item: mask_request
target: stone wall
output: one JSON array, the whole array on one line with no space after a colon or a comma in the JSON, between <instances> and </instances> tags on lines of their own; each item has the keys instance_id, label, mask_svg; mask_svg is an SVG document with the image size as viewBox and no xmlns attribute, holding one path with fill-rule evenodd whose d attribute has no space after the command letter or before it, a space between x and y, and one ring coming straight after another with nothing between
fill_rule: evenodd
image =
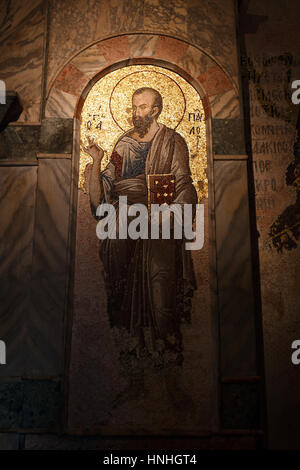
<instances>
[{"instance_id":1,"label":"stone wall","mask_svg":"<svg viewBox=\"0 0 300 470\"><path fill-rule=\"evenodd\" d=\"M236 34L237 19L234 0L211 1L183 0L166 1L162 0L122 1L94 0L87 2L79 0L19 1L6 1L1 4L0 44L2 53L0 61L1 79L5 80L8 89L18 92L24 110L19 119L0 134L1 176L4 224L0 230L7 241L2 246L4 262L1 269L3 293L1 333L8 345L8 365L0 367L1 416L0 428L4 431L43 432L56 430L60 425L65 401L59 390L64 387L65 348L66 326L68 264L72 190L72 174L71 155L74 150L72 135L73 112L85 86L99 70L124 58L154 57L174 63L197 78L205 90L212 116L212 153L215 176L219 179L215 192L217 215L217 248L220 303L221 358L223 410L221 419L225 428L258 427L258 422L242 411L245 403L257 411L257 378L262 366L257 367L252 335L254 306L243 296L243 288L251 289L251 268L249 264L250 238L248 223L247 167L240 107L239 58ZM274 448L299 446L297 439L297 417L294 410L299 405L295 388L300 375L290 361L290 344L297 337L299 301L296 272L296 248L277 250L269 233L274 222L290 206L295 206L296 190L292 184L287 183L285 171L293 161L292 144L295 121L270 115L270 106L264 111L260 91L255 86L256 74L270 70L270 76L262 78L264 90L276 89L277 108L287 107L285 98L278 98L278 88L289 69L296 79L298 72L296 12L286 8L286 2L250 1L241 11L241 31L246 47L242 52L242 66L247 64L246 75L250 77L250 102L256 206L261 284L262 308L270 446ZM28 436L25 440L3 434L4 445L38 447L41 438ZM284 53L294 56L292 64L284 65L281 59L264 66L263 57L277 57ZM232 241L222 218L241 222L233 227L237 237ZM231 260L238 248L241 268L231 271ZM228 309L233 285L237 281L240 292ZM232 312L241 312L240 323L231 324ZM272 138L265 138L265 124L273 127L268 132L277 132ZM238 359L239 345L244 345L245 361ZM236 379L248 375L255 381L235 383ZM239 446L252 447L254 441L244 442ZM237 420L232 420L232 410L237 410ZM221 448L225 444L217 440L214 445ZM292 405L282 399L288 395ZM43 411L47 402L47 415Z\"/></svg>"},{"instance_id":2,"label":"stone wall","mask_svg":"<svg viewBox=\"0 0 300 470\"><path fill-rule=\"evenodd\" d=\"M243 74L249 81L251 140L253 156L253 173L256 209L256 219L259 236L259 255L266 379L269 443L271 448L299 448L300 442L299 413L299 395L296 391L299 385L300 368L291 363L291 343L299 337L300 278L299 273L299 180L295 172L300 160L294 154L294 145L299 105L294 105L291 100L291 82L300 78L299 36L297 22L300 12L299 2L291 1L264 2L249 0L247 10L241 8L241 30L244 35L244 48L241 60Z\"/></svg>"}]
</instances>

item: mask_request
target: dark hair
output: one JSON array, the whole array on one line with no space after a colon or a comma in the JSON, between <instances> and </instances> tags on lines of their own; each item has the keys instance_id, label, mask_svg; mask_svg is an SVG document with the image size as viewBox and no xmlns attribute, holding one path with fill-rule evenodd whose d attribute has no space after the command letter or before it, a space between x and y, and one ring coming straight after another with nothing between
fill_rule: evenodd
<instances>
[{"instance_id":1,"label":"dark hair","mask_svg":"<svg viewBox=\"0 0 300 470\"><path fill-rule=\"evenodd\" d=\"M138 89L133 93L132 98L133 100L133 97L147 91L152 93L154 98L153 107L157 107L158 109L158 113L156 116L156 118L158 118L162 111L163 107L163 102L161 94L156 90L152 88L148 87L143 87Z\"/></svg>"}]
</instances>

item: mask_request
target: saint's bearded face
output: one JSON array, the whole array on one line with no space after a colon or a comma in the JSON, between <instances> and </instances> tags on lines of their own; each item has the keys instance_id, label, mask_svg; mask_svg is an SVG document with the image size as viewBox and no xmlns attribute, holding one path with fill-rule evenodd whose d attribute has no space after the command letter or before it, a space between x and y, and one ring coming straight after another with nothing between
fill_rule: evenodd
<instances>
[{"instance_id":1,"label":"saint's bearded face","mask_svg":"<svg viewBox=\"0 0 300 470\"><path fill-rule=\"evenodd\" d=\"M149 113L142 117L133 115L132 121L133 120L134 129L141 138L145 136L147 133L154 119L152 115L152 109Z\"/></svg>"},{"instance_id":2,"label":"saint's bearded face","mask_svg":"<svg viewBox=\"0 0 300 470\"><path fill-rule=\"evenodd\" d=\"M143 92L133 96L133 112L132 119L134 127L134 131L142 138L146 135L152 123L156 117L158 108L154 106L154 98L152 93L148 91Z\"/></svg>"}]
</instances>

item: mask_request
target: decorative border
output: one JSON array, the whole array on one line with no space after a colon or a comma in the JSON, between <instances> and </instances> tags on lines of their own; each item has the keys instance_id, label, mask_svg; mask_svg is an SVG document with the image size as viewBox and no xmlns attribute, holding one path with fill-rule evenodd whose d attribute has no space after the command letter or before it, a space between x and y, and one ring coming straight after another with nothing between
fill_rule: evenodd
<instances>
[{"instance_id":1,"label":"decorative border","mask_svg":"<svg viewBox=\"0 0 300 470\"><path fill-rule=\"evenodd\" d=\"M105 74L121 66L125 66L145 63L149 64L152 60L158 65L168 64L167 67L181 74L186 73L188 81L197 84L196 88L202 90L201 97L207 116L214 118L239 118L241 114L238 92L232 76L231 78L218 63L207 54L189 43L167 36L148 34L128 34L103 40L93 44L81 51L68 62L58 74L52 84L48 93L45 110L45 118L53 117L68 118L79 117L83 102L92 86Z\"/></svg>"}]
</instances>

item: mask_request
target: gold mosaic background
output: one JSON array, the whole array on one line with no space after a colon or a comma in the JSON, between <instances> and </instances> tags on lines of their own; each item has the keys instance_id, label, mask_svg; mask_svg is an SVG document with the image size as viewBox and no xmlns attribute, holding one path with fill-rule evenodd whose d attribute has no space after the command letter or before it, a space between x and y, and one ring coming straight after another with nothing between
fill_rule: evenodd
<instances>
[{"instance_id":1,"label":"gold mosaic background","mask_svg":"<svg viewBox=\"0 0 300 470\"><path fill-rule=\"evenodd\" d=\"M155 88L161 93L163 100L163 109L158 121L175 130L185 139L189 149L190 161L193 183L197 191L199 203L202 198L206 198L208 193L206 145L206 128L202 103L196 90L178 74L158 66L146 65L137 65L122 68L108 74L99 80L90 91L84 104L81 117L81 139L83 146L88 145L88 136L94 138L96 143L104 149L104 157L102 161L102 169L107 165L117 139L126 131L132 127L132 109L131 98L134 91L139 88L145 86ZM92 163L92 159L81 147L79 175L79 188L86 191L84 173L87 163Z\"/></svg>"}]
</instances>

